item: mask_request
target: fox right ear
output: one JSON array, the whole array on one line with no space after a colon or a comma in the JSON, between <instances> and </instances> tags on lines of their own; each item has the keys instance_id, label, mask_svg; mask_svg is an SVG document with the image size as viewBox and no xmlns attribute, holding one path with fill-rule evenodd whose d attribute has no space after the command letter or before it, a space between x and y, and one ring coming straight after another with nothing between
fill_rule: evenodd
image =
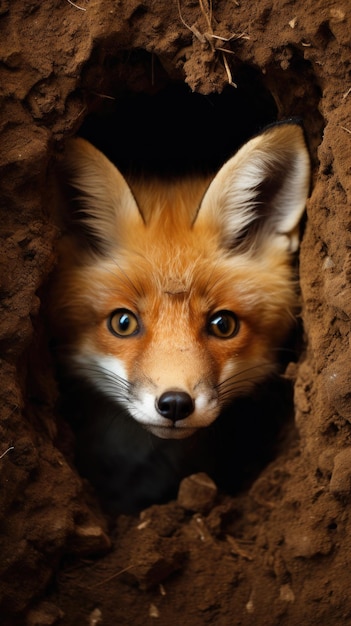
<instances>
[{"instance_id":1,"label":"fox right ear","mask_svg":"<svg viewBox=\"0 0 351 626\"><path fill-rule=\"evenodd\" d=\"M73 189L73 193L78 192L72 198L77 207L77 215L89 242L94 248L102 252L106 252L121 241L123 236L124 226L130 228L133 223L142 223L143 219L129 186L119 170L97 149L81 137L68 141L63 167L64 176L69 186Z\"/></svg>"},{"instance_id":2,"label":"fox right ear","mask_svg":"<svg viewBox=\"0 0 351 626\"><path fill-rule=\"evenodd\" d=\"M261 243L265 242L282 247L291 252L296 251L299 242L298 231L299 222L305 207L310 185L310 159L302 128L298 123L284 122L268 128L259 135L250 140L230 159L223 166L214 178L205 194L194 225L196 227L209 221L220 233L221 243L227 250L235 247L251 251L258 250Z\"/></svg>"}]
</instances>

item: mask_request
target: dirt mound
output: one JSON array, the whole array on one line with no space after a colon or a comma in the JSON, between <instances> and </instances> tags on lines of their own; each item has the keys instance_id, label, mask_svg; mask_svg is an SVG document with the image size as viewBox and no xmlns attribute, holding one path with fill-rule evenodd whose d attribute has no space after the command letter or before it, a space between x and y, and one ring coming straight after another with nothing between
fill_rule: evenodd
<instances>
[{"instance_id":1,"label":"dirt mound","mask_svg":"<svg viewBox=\"0 0 351 626\"><path fill-rule=\"evenodd\" d=\"M98 625L185 624L314 626L349 625L351 620L350 527L351 453L350 449L351 387L349 368L351 297L350 293L351 161L350 11L347 2L262 0L258 3L194 1L173 2L129 0L49 0L45 2L0 2L1 166L1 391L0 424L1 517L0 612L3 626ZM60 409L45 320L46 282L55 263L55 243L61 228L53 171L66 139L77 132L90 137L122 165L159 167L164 162L172 170L204 165L211 171L263 124L293 116L303 119L314 165L313 190L309 201L300 257L300 275L304 337L298 361L288 366L277 403L279 428L273 427L265 441L256 437L248 473L242 456L243 476L232 492L212 485L201 500L197 494L209 480L202 475L183 485L189 496L147 508L140 516L120 515L111 519L104 516L89 485L79 476L72 459L72 436ZM236 437L245 436L248 451L253 431L246 427ZM294 382L294 402L282 395ZM241 463L228 466L230 472L240 472ZM246 408L241 408L239 421L246 422ZM254 462L267 444L270 452Z\"/></svg>"}]
</instances>

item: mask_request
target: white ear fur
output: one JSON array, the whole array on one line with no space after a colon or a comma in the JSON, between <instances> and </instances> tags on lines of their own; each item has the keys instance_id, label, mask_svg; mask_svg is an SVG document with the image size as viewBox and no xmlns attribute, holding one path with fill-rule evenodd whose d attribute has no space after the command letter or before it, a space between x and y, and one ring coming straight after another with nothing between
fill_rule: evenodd
<instances>
[{"instance_id":1,"label":"white ear fur","mask_svg":"<svg viewBox=\"0 0 351 626\"><path fill-rule=\"evenodd\" d=\"M304 210L309 190L310 180L310 160L302 128L297 124L288 122L271 127L258 136L247 142L220 170L213 180L204 196L195 224L201 224L202 220L211 220L220 227L223 246L230 248L239 243L245 246L244 237L251 232L255 237L255 242L259 241L259 235L278 238L285 248L294 252L298 246L298 225ZM252 237L248 237L248 245L252 245Z\"/></svg>"},{"instance_id":2,"label":"white ear fur","mask_svg":"<svg viewBox=\"0 0 351 626\"><path fill-rule=\"evenodd\" d=\"M64 164L65 172L69 185L78 191L77 201L82 218L81 222L93 239L97 240L98 248L109 249L112 244L118 242L118 233L123 231L123 225L139 223L143 220L133 195L125 179L116 167L97 149L87 141L81 138L77 138L70 141L67 147Z\"/></svg>"}]
</instances>

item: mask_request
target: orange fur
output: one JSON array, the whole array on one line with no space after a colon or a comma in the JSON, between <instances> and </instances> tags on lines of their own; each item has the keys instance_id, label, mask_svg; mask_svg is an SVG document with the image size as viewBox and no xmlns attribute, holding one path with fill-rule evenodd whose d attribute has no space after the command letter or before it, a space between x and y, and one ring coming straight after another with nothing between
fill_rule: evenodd
<instances>
[{"instance_id":1,"label":"orange fur","mask_svg":"<svg viewBox=\"0 0 351 626\"><path fill-rule=\"evenodd\" d=\"M107 159L82 139L71 144L67 159L73 185L83 194L82 204L90 239L98 241L97 248L82 247L74 236L64 238L61 245L59 270L53 297L53 328L75 372L91 380L103 392L115 384L115 392L108 391L134 418L159 437L183 438L214 421L225 404L236 396L248 392L275 369L275 352L291 328L296 307L296 294L291 268L291 249L295 249L296 230L307 196L309 173L308 157L301 129L292 123L270 129L244 146L220 171L213 181L200 177L174 182L132 181L129 186ZM287 208L278 219L247 216L261 204L255 197L262 186L261 175L269 181L262 197L270 195L292 205L293 219ZM158 399L168 391L184 393L194 401L194 410L177 420L159 413ZM108 322L109 316L117 309L128 310L139 322L138 333L124 337L114 336ZM209 331L211 315L223 311L233 312L239 322L239 331L230 338L218 337ZM295 179L281 189L280 179L288 167ZM121 380L128 383L128 392L121 397L117 389ZM272 190L272 167L276 175L274 194ZM101 375L92 370L92 365L101 369ZM103 371L111 364L111 372Z\"/></svg>"}]
</instances>

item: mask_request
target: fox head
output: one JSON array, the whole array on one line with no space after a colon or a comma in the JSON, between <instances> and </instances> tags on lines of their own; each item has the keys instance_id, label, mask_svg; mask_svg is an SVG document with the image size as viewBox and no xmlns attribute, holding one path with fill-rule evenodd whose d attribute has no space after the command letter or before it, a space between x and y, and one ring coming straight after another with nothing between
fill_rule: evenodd
<instances>
[{"instance_id":1,"label":"fox head","mask_svg":"<svg viewBox=\"0 0 351 626\"><path fill-rule=\"evenodd\" d=\"M298 124L287 122L269 128L246 143L220 170L212 180L205 177L191 177L178 181L139 180L128 184L122 175L104 155L83 139L72 140L67 147L66 169L70 183L77 193L79 223L77 231L62 240L58 276L53 298L53 316L54 330L72 373L82 377L156 436L163 438L183 438L212 423L225 405L238 395L246 394L274 370L277 350L292 325L296 296L290 258L298 247L299 224L309 190L310 163L302 129Z\"/></svg>"}]
</instances>

